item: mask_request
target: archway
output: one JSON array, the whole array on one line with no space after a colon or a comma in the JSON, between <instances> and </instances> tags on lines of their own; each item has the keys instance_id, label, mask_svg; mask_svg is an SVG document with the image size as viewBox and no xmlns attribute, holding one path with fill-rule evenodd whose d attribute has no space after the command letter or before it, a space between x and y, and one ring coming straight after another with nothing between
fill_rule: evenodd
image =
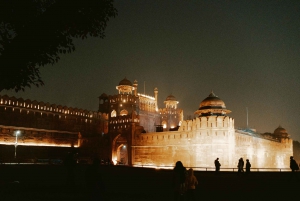
<instances>
[{"instance_id":1,"label":"archway","mask_svg":"<svg viewBox=\"0 0 300 201\"><path fill-rule=\"evenodd\" d=\"M120 134L114 138L112 146L112 160L115 165L117 164L128 165L128 154L127 139Z\"/></svg>"}]
</instances>

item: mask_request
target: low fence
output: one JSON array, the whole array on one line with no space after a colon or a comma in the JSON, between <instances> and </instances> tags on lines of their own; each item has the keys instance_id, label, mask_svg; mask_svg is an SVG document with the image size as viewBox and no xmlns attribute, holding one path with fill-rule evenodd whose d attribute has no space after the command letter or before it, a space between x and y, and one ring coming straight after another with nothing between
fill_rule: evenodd
<instances>
[{"instance_id":1,"label":"low fence","mask_svg":"<svg viewBox=\"0 0 300 201\"><path fill-rule=\"evenodd\" d=\"M0 160L0 165L18 165L16 164L23 165L29 164L44 165L62 165L63 161L60 159L38 159L34 161L32 160L24 161L26 160L18 161L14 160L2 162ZM256 168L251 168L251 172L289 172L292 170L289 168L260 168L254 167ZM164 166L146 165L133 165L133 167L149 168L156 169L172 169L175 167L173 166ZM186 169L192 168L195 171L211 171L211 172L215 171L215 167L186 167ZM220 171L227 172L238 172L238 168L220 168ZM128 165L123 165L126 166ZM245 172L245 167L244 170Z\"/></svg>"},{"instance_id":2,"label":"low fence","mask_svg":"<svg viewBox=\"0 0 300 201\"><path fill-rule=\"evenodd\" d=\"M288 172L292 170L289 168L251 168L251 171L260 172ZM157 169L172 169L175 167L173 166L162 166L144 165L134 165L134 167L152 168ZM192 168L195 171L215 171L215 167L186 167L186 169ZM238 168L220 168L220 171L229 172L238 172ZM244 170L245 172L245 167Z\"/></svg>"}]
</instances>

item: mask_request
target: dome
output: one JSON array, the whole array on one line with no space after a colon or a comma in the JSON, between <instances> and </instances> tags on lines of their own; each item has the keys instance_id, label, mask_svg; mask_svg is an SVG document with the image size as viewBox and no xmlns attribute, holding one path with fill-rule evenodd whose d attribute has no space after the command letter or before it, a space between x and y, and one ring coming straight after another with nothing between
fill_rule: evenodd
<instances>
[{"instance_id":1,"label":"dome","mask_svg":"<svg viewBox=\"0 0 300 201\"><path fill-rule=\"evenodd\" d=\"M288 137L288 135L287 130L283 128L280 126L274 130L274 135L282 137Z\"/></svg>"},{"instance_id":2,"label":"dome","mask_svg":"<svg viewBox=\"0 0 300 201\"><path fill-rule=\"evenodd\" d=\"M119 82L119 85L127 85L132 86L132 83L125 77L124 79Z\"/></svg>"},{"instance_id":3,"label":"dome","mask_svg":"<svg viewBox=\"0 0 300 201\"><path fill-rule=\"evenodd\" d=\"M166 99L166 101L176 101L176 99L173 95L169 95Z\"/></svg>"},{"instance_id":4,"label":"dome","mask_svg":"<svg viewBox=\"0 0 300 201\"><path fill-rule=\"evenodd\" d=\"M211 92L208 97L203 100L200 104L199 108L196 112L195 110L195 114L197 114L200 116L217 116L221 115L223 116L231 112L230 110L227 110L224 102L212 92Z\"/></svg>"},{"instance_id":5,"label":"dome","mask_svg":"<svg viewBox=\"0 0 300 201\"><path fill-rule=\"evenodd\" d=\"M226 108L225 103L212 92L211 92L208 97L203 100L200 104L199 109L214 108L218 108L223 109L221 108L225 109Z\"/></svg>"},{"instance_id":6,"label":"dome","mask_svg":"<svg viewBox=\"0 0 300 201\"><path fill-rule=\"evenodd\" d=\"M102 93L99 97L100 98L108 98L108 95L106 93Z\"/></svg>"}]
</instances>

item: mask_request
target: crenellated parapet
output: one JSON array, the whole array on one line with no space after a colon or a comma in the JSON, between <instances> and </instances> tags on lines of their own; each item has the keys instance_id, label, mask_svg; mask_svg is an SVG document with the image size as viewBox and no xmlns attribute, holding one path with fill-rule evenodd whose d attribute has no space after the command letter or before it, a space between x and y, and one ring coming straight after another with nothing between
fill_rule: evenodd
<instances>
[{"instance_id":1,"label":"crenellated parapet","mask_svg":"<svg viewBox=\"0 0 300 201\"><path fill-rule=\"evenodd\" d=\"M203 117L198 117L192 120L187 120L183 121L180 128L179 127L179 131L186 131L202 129L210 129L208 128L215 129L221 129L234 128L234 119L230 117L226 116L201 116Z\"/></svg>"},{"instance_id":2,"label":"crenellated parapet","mask_svg":"<svg viewBox=\"0 0 300 201\"><path fill-rule=\"evenodd\" d=\"M2 96L0 94L0 106L9 107L15 109L19 109L21 112L22 110L33 111L43 113L49 113L67 115L72 115L88 119L93 118L100 119L104 117L105 118L101 113L94 111L90 111L77 108L75 108L59 105L41 102L34 100L33 101L28 99L25 100L21 98L10 97L6 95Z\"/></svg>"}]
</instances>

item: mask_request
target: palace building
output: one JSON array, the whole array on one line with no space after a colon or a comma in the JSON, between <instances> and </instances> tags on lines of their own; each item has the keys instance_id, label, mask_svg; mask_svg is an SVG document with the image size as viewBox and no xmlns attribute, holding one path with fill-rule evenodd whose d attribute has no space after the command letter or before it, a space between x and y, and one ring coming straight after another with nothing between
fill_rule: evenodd
<instances>
[{"instance_id":1,"label":"palace building","mask_svg":"<svg viewBox=\"0 0 300 201\"><path fill-rule=\"evenodd\" d=\"M13 150L6 147L14 148L15 155L24 157L38 157L36 152L32 151L36 147L48 148L52 147L51 151L60 147L68 148L73 147L78 149L82 155L93 157L107 158L117 164L125 164L135 166L173 166L176 161L181 160L186 167L214 167L213 161L219 157L223 168L235 168L239 158L249 159L253 167L266 168L289 168L289 156L293 156L293 142L285 128L279 127L272 133L258 133L251 129L237 129L234 125L234 119L228 116L231 111L226 108L225 102L212 92L201 102L199 107L195 112L196 118L189 120L183 120L183 110L178 107L179 103L173 94L166 97L163 108L158 107L158 88L154 89L153 96L139 93L137 81L132 82L125 78L116 86L117 93L113 96L102 93L99 97L99 106L98 111L89 111L70 107L6 96L0 96L0 149L5 151L5 157L14 157ZM16 151L24 149L21 153Z\"/></svg>"}]
</instances>

